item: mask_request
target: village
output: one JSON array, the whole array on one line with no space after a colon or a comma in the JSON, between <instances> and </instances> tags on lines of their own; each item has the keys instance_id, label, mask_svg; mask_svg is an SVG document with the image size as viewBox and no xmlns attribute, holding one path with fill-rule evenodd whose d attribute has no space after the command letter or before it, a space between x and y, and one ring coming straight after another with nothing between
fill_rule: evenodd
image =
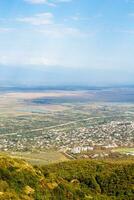
<instances>
[{"instance_id":1,"label":"village","mask_svg":"<svg viewBox=\"0 0 134 200\"><path fill-rule=\"evenodd\" d=\"M127 147L131 148L134 147L134 121L122 121L118 122L116 121L112 121L109 123L103 124L99 124L94 126L92 125L88 127L81 127L75 125L75 127L71 126L66 126L55 128L49 129L46 131L38 131L30 134L30 129L28 134L20 134L20 131L11 135L9 134L5 134L0 136L0 151L19 151L23 152L28 151L44 151L50 149L54 149L58 151L72 155L79 154L85 152L91 152L97 149L103 149L110 150L121 147ZM133 155L133 152L129 153ZM107 156L106 154L104 155L101 156ZM87 126L87 122L86 125Z\"/></svg>"}]
</instances>

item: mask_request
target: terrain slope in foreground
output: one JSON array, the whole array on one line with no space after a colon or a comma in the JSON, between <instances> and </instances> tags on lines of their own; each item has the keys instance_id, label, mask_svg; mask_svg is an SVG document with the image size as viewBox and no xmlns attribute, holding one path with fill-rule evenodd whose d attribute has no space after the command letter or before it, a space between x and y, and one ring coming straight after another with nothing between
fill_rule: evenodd
<instances>
[{"instance_id":1,"label":"terrain slope in foreground","mask_svg":"<svg viewBox=\"0 0 134 200\"><path fill-rule=\"evenodd\" d=\"M90 200L88 199L99 200L111 199L134 200L134 160L120 161L100 161L84 160L70 161L62 163L56 164L48 165L41 167L33 166L22 160L10 158L11 157L0 156L0 200L60 200Z\"/></svg>"}]
</instances>

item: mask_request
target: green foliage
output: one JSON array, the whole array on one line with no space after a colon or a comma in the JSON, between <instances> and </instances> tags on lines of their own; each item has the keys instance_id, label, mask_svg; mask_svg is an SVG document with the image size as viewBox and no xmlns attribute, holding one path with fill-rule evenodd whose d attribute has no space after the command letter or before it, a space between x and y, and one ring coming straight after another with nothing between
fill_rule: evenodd
<instances>
[{"instance_id":1,"label":"green foliage","mask_svg":"<svg viewBox=\"0 0 134 200\"><path fill-rule=\"evenodd\" d=\"M89 199L88 194L93 195L93 198L101 199L126 199L124 200L130 199L134 200L134 161L129 160L127 161L99 161L83 160L79 160L77 161L68 162L64 163L60 163L55 165L46 166L42 167L43 172L47 179L53 175L58 179L60 177L69 182L70 182L74 179L78 180L80 189L84 192L85 195L87 195L86 199ZM102 195L105 195L106 197L102 197Z\"/></svg>"},{"instance_id":2,"label":"green foliage","mask_svg":"<svg viewBox=\"0 0 134 200\"><path fill-rule=\"evenodd\" d=\"M102 161L82 160L72 161L40 167L34 167L24 161L7 157L0 156L0 200L7 200L11 199L16 200L91 200L134 200L134 161L130 160L124 161Z\"/></svg>"}]
</instances>

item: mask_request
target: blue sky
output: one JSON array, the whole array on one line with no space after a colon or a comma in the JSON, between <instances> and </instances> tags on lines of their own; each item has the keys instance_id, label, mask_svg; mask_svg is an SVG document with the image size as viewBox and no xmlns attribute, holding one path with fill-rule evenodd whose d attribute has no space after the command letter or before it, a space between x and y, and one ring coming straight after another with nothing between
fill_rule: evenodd
<instances>
[{"instance_id":1,"label":"blue sky","mask_svg":"<svg viewBox=\"0 0 134 200\"><path fill-rule=\"evenodd\" d=\"M133 54L134 50L134 0L1 0L0 5L0 82L20 82L41 84L90 84L94 85L115 84L134 84L133 75L134 77L134 58ZM38 79L36 76L38 73Z\"/></svg>"}]
</instances>

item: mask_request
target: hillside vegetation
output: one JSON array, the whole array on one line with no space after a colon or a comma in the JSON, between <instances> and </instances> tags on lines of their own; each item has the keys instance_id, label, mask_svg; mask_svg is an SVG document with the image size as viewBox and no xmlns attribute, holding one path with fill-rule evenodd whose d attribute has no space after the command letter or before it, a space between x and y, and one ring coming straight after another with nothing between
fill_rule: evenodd
<instances>
[{"instance_id":1,"label":"hillside vegetation","mask_svg":"<svg viewBox=\"0 0 134 200\"><path fill-rule=\"evenodd\" d=\"M72 161L56 164L48 165L41 167L33 166L22 160L3 156L0 156L0 200L87 200L91 199L96 200L109 200L113 199L118 200L134 200L134 160L120 161L102 161L82 160Z\"/></svg>"}]
</instances>

